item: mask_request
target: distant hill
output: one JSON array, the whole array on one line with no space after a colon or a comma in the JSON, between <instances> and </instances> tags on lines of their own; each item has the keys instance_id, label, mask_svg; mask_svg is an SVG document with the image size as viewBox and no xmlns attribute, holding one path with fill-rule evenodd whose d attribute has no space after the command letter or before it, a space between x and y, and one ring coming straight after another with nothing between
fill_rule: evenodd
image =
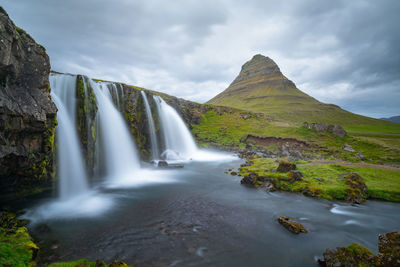
<instances>
[{"instance_id":1,"label":"distant hill","mask_svg":"<svg viewBox=\"0 0 400 267\"><path fill-rule=\"evenodd\" d=\"M378 128L398 128L394 124L348 112L336 105L323 103L308 95L297 88L295 84L284 76L281 72L277 64L270 58L257 54L249 61L244 64L239 74L227 89L210 100L206 103L217 105L232 107L257 112L262 112L267 114L278 120L297 125L305 121L312 122L323 122L333 124L340 124L344 126L365 125L374 125ZM399 132L400 128L395 131Z\"/></svg>"},{"instance_id":2,"label":"distant hill","mask_svg":"<svg viewBox=\"0 0 400 267\"><path fill-rule=\"evenodd\" d=\"M394 117L384 118L380 118L383 120L389 121L393 122L400 123L400 116L392 116Z\"/></svg>"}]
</instances>

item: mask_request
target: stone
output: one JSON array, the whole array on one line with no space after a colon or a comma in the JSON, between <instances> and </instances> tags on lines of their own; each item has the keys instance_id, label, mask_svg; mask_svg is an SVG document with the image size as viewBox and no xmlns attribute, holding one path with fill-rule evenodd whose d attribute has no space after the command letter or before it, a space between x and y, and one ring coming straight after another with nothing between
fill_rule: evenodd
<instances>
[{"instance_id":1,"label":"stone","mask_svg":"<svg viewBox=\"0 0 400 267\"><path fill-rule=\"evenodd\" d=\"M279 165L277 169L277 172L285 173L290 171L292 170L296 170L296 165L292 163L288 162L282 160L282 161L279 162Z\"/></svg>"},{"instance_id":2,"label":"stone","mask_svg":"<svg viewBox=\"0 0 400 267\"><path fill-rule=\"evenodd\" d=\"M293 221L288 217L284 216L279 216L281 217L278 217L277 221L288 230L293 233L296 234L302 233L306 233L308 232L306 228L301 224Z\"/></svg>"},{"instance_id":3,"label":"stone","mask_svg":"<svg viewBox=\"0 0 400 267\"><path fill-rule=\"evenodd\" d=\"M365 183L364 184L364 179L357 173L349 173L344 179L345 184L350 188L347 190L347 194L345 198L346 201L357 204L361 204L365 202L367 197L368 191L368 189Z\"/></svg>"},{"instance_id":4,"label":"stone","mask_svg":"<svg viewBox=\"0 0 400 267\"><path fill-rule=\"evenodd\" d=\"M234 176L238 175L237 174L237 172L232 171L230 174Z\"/></svg>"},{"instance_id":5,"label":"stone","mask_svg":"<svg viewBox=\"0 0 400 267\"><path fill-rule=\"evenodd\" d=\"M377 259L377 265L380 266L400 266L400 232L390 232L392 233L388 233L380 235L379 234L378 242L379 254L378 252Z\"/></svg>"},{"instance_id":6,"label":"stone","mask_svg":"<svg viewBox=\"0 0 400 267\"><path fill-rule=\"evenodd\" d=\"M160 160L158 163L158 167L168 167L168 162L163 160Z\"/></svg>"},{"instance_id":7,"label":"stone","mask_svg":"<svg viewBox=\"0 0 400 267\"><path fill-rule=\"evenodd\" d=\"M51 99L49 82L50 64L45 48L35 42L31 36L23 30L15 26L4 9L0 7L0 35L2 40L0 44L0 130L1 134L0 149L0 198L8 200L18 199L36 192L41 192L45 189L50 188L54 171L53 166L53 153L54 131L56 124L56 115L57 109Z\"/></svg>"},{"instance_id":8,"label":"stone","mask_svg":"<svg viewBox=\"0 0 400 267\"><path fill-rule=\"evenodd\" d=\"M107 267L129 267L127 264L121 261L113 261L113 262L107 265Z\"/></svg>"},{"instance_id":9,"label":"stone","mask_svg":"<svg viewBox=\"0 0 400 267\"><path fill-rule=\"evenodd\" d=\"M303 174L300 171L296 170L292 170L288 172L288 177L292 183L296 181L302 181Z\"/></svg>"},{"instance_id":10,"label":"stone","mask_svg":"<svg viewBox=\"0 0 400 267\"><path fill-rule=\"evenodd\" d=\"M251 173L243 178L242 177L241 184L249 185L253 185L253 187L256 183L257 181L257 176L256 174L252 172L253 173Z\"/></svg>"},{"instance_id":11,"label":"stone","mask_svg":"<svg viewBox=\"0 0 400 267\"><path fill-rule=\"evenodd\" d=\"M318 261L320 265L329 267L362 266L366 267L369 266L375 266L374 262L375 256L369 249L362 246L354 243L346 247L338 247L335 249L327 249L323 254L324 259Z\"/></svg>"},{"instance_id":12,"label":"stone","mask_svg":"<svg viewBox=\"0 0 400 267\"><path fill-rule=\"evenodd\" d=\"M346 144L343 146L343 150L349 152L355 152L355 151L351 145Z\"/></svg>"},{"instance_id":13,"label":"stone","mask_svg":"<svg viewBox=\"0 0 400 267\"><path fill-rule=\"evenodd\" d=\"M334 125L332 132L333 135L337 136L342 138L346 136L347 132L344 130L342 126L338 125Z\"/></svg>"}]
</instances>

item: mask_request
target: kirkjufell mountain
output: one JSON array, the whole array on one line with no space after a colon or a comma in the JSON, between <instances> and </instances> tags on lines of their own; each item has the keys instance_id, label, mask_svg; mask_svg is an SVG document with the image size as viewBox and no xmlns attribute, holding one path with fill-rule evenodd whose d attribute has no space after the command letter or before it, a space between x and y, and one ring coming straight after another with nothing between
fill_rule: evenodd
<instances>
[{"instance_id":1,"label":"kirkjufell mountain","mask_svg":"<svg viewBox=\"0 0 400 267\"><path fill-rule=\"evenodd\" d=\"M323 103L305 93L298 89L294 83L282 74L279 67L271 58L258 54L243 65L239 74L228 88L207 102L209 104L231 107L257 112L263 112L277 119L292 123L301 123L305 121L317 121L326 123L346 125L361 124L382 123L381 121L352 113L342 109L336 105Z\"/></svg>"}]
</instances>

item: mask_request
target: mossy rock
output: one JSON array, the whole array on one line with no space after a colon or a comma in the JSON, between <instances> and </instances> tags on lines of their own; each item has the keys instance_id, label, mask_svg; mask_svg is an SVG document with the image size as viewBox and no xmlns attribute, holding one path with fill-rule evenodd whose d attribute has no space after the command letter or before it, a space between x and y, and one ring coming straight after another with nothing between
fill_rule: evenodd
<instances>
[{"instance_id":1,"label":"mossy rock","mask_svg":"<svg viewBox=\"0 0 400 267\"><path fill-rule=\"evenodd\" d=\"M13 233L7 233L4 231L0 231L0 266L35 266L35 259L37 255L39 249L36 245L32 240L29 234L27 229L24 227L20 227Z\"/></svg>"}]
</instances>

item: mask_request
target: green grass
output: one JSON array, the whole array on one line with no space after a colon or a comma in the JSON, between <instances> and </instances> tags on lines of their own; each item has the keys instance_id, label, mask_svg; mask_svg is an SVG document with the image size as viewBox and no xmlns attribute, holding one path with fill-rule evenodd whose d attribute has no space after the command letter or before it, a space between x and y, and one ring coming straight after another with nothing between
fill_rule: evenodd
<instances>
[{"instance_id":1,"label":"green grass","mask_svg":"<svg viewBox=\"0 0 400 267\"><path fill-rule=\"evenodd\" d=\"M19 266L34 266L34 263L31 262L35 250L38 250L38 248L33 242L26 228L25 227L21 227L17 229L15 233L7 233L3 231L0 231L0 265Z\"/></svg>"},{"instance_id":2,"label":"green grass","mask_svg":"<svg viewBox=\"0 0 400 267\"><path fill-rule=\"evenodd\" d=\"M377 133L377 137L369 139L365 139L360 136L354 136L350 134L343 138L338 137L328 133L321 133L299 126L289 126L283 125L264 117L253 114L247 119L242 118L240 114L244 112L234 110L230 112L225 112L221 115L214 111L210 111L202 115L201 123L197 125L192 125L192 132L200 144L207 145L212 145L222 147L229 147L244 148L246 144L243 143L243 139L249 134L263 136L269 136L295 138L322 148L320 149L312 149L307 153L324 155L328 158L336 158L348 161L354 162L361 161L357 153L361 153L367 158L369 162L400 162L400 139L397 135L392 140L396 145L389 146L380 139L381 135ZM342 149L345 144L351 145L357 152L347 152ZM266 147L270 150L277 150L277 147Z\"/></svg>"},{"instance_id":3,"label":"green grass","mask_svg":"<svg viewBox=\"0 0 400 267\"><path fill-rule=\"evenodd\" d=\"M243 176L247 175L251 172L255 172L260 176L267 176L275 179L279 185L285 185L281 188L285 191L297 192L301 192L308 187L313 192L318 192L318 196L329 200L338 199L340 200L345 198L348 187L344 183L343 179L339 179L339 176L346 173L355 172L359 173L363 178L365 183L368 188L368 198L385 200L388 201L400 202L400 170L379 169L367 167L363 167L345 166L332 164L316 165L307 164L298 166L298 170L304 175L303 180L291 184L287 182L288 178L287 173L279 173L269 171L277 168L280 160L264 158L257 158L250 161L255 163L251 166L240 168L240 175ZM318 181L316 178L322 178L323 182Z\"/></svg>"}]
</instances>

